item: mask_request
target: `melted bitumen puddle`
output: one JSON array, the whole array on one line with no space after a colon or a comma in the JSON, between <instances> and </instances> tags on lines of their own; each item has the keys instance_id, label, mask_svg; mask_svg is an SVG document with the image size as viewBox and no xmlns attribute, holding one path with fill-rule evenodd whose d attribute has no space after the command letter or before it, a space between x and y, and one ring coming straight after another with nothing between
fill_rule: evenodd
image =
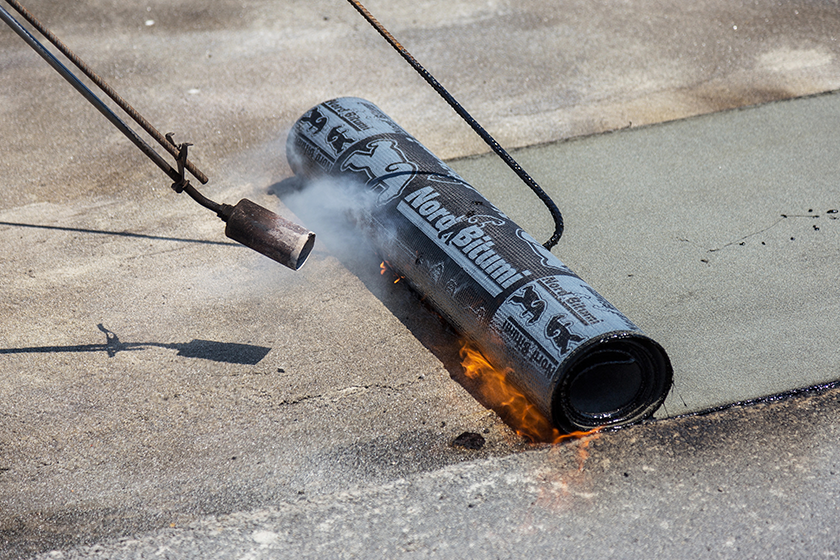
<instances>
[{"instance_id":1,"label":"melted bitumen puddle","mask_svg":"<svg viewBox=\"0 0 840 560\"><path fill-rule=\"evenodd\" d=\"M453 446L460 447L467 449L477 450L483 448L486 442L485 438L480 434L473 432L464 432L454 439L452 443Z\"/></svg>"}]
</instances>

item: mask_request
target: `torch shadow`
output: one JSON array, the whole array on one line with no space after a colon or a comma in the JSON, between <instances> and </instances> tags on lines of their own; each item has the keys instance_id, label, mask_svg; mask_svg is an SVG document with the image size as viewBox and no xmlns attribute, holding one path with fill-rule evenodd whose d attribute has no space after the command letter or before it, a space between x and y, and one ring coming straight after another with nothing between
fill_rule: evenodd
<instances>
[{"instance_id":1,"label":"torch shadow","mask_svg":"<svg viewBox=\"0 0 840 560\"><path fill-rule=\"evenodd\" d=\"M347 217L330 213L326 219L317 202L300 195L306 184L297 177L290 177L268 187L268 193L277 196L307 227L317 232L319 243L349 271L357 277L365 286L413 335L426 348L440 361L452 379L458 383L485 408L497 410L481 393L479 381L466 376L460 353L465 339L415 291L395 273L387 269L382 257Z\"/></svg>"},{"instance_id":2,"label":"torch shadow","mask_svg":"<svg viewBox=\"0 0 840 560\"><path fill-rule=\"evenodd\" d=\"M100 235L164 241L213 245L233 246L240 247L238 243L186 238L170 237L135 233L124 231L102 230L48 225L17 222L0 221L0 226L58 231L96 235Z\"/></svg>"},{"instance_id":3,"label":"torch shadow","mask_svg":"<svg viewBox=\"0 0 840 560\"><path fill-rule=\"evenodd\" d=\"M218 362L245 365L256 365L270 352L271 348L237 343L228 343L195 339L187 343L125 342L120 341L117 335L106 328L101 323L96 326L106 335L106 344L96 344L28 347L0 349L0 355L9 354L42 353L55 353L106 352L109 357L114 357L118 352L142 350L148 348L161 348L177 350L177 355L183 357L204 359Z\"/></svg>"}]
</instances>

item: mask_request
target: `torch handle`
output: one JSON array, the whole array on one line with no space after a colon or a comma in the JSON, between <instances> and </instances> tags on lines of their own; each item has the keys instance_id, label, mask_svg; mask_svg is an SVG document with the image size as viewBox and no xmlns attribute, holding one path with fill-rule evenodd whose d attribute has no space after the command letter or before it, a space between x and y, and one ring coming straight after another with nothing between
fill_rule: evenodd
<instances>
[{"instance_id":1,"label":"torch handle","mask_svg":"<svg viewBox=\"0 0 840 560\"><path fill-rule=\"evenodd\" d=\"M187 161L187 142L176 146L169 135L163 137L146 121L51 33L39 23L15 0L6 0L13 6L87 75L139 124L177 158L177 170L168 163L77 77L16 20L10 13L0 6L0 18L120 131L173 180L173 189L177 192L185 192L201 205L215 212L224 221L228 223L226 234L231 238L295 270L302 266L312 249L315 237L313 233L245 199L234 207L226 204L219 204L205 197L186 180L184 170L189 169L201 183L207 183L207 178Z\"/></svg>"}]
</instances>

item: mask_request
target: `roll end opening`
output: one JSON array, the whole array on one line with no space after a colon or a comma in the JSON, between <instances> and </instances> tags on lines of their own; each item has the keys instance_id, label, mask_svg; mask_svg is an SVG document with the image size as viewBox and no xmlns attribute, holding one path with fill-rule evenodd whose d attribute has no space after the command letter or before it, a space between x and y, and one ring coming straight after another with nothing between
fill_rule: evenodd
<instances>
[{"instance_id":1,"label":"roll end opening","mask_svg":"<svg viewBox=\"0 0 840 560\"><path fill-rule=\"evenodd\" d=\"M552 415L555 424L569 431L592 429L601 426L616 426L638 421L652 414L662 403L671 387L673 374L672 367L665 351L654 341L642 335L626 333L617 335L608 335L576 350L578 357L573 357L566 369L561 375L553 396Z\"/></svg>"}]
</instances>

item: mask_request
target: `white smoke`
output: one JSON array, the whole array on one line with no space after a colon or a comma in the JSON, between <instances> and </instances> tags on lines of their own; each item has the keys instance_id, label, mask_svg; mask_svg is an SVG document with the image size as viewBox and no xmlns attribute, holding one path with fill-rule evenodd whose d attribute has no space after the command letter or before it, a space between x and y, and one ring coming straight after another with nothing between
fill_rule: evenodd
<instances>
[{"instance_id":1,"label":"white smoke","mask_svg":"<svg viewBox=\"0 0 840 560\"><path fill-rule=\"evenodd\" d=\"M274 186L274 190L282 202L310 229L316 233L316 246L321 243L316 252L326 251L337 258L355 274L363 279L373 273L379 274L379 264L383 258L370 242L372 212L377 198L360 183L345 177L325 177L309 180L296 176ZM376 228L376 234L382 236L383 228Z\"/></svg>"}]
</instances>

